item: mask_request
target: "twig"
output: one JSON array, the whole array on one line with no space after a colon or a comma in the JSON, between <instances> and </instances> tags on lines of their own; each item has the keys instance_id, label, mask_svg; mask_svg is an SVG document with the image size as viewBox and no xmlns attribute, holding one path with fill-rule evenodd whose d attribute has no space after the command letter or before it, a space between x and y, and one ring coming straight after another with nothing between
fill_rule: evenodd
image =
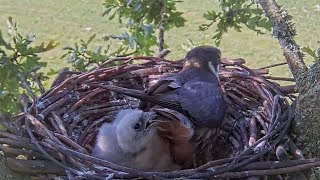
<instances>
[{"instance_id":1,"label":"twig","mask_svg":"<svg viewBox=\"0 0 320 180\"><path fill-rule=\"evenodd\" d=\"M249 142L249 146L251 146L255 143L258 138L257 131L258 131L257 128L256 119L253 115L253 117L251 117L249 124L250 122L250 129L249 127L250 133Z\"/></svg>"},{"instance_id":2,"label":"twig","mask_svg":"<svg viewBox=\"0 0 320 180\"><path fill-rule=\"evenodd\" d=\"M6 159L8 167L12 170L16 171L17 172L28 174L43 174L43 173L47 174L51 174L64 175L64 169L59 166L51 163L53 162L46 160L24 160L9 158Z\"/></svg>"},{"instance_id":3,"label":"twig","mask_svg":"<svg viewBox=\"0 0 320 180\"><path fill-rule=\"evenodd\" d=\"M170 53L172 52L168 49L162 49L164 50L160 51L158 55L156 56L162 58L166 57L169 53Z\"/></svg>"},{"instance_id":4,"label":"twig","mask_svg":"<svg viewBox=\"0 0 320 180\"><path fill-rule=\"evenodd\" d=\"M315 167L320 166L320 161L316 161L311 163L303 164L295 166L287 167L276 169L257 170L253 170L240 172L230 172L219 175L215 176L217 177L224 178L238 178L252 176L274 175L297 172L309 169Z\"/></svg>"},{"instance_id":5,"label":"twig","mask_svg":"<svg viewBox=\"0 0 320 180\"><path fill-rule=\"evenodd\" d=\"M302 151L299 149L298 148L291 139L291 138L288 137L287 145L289 149L290 154L296 159L300 160L304 160L306 158L303 155Z\"/></svg>"},{"instance_id":6,"label":"twig","mask_svg":"<svg viewBox=\"0 0 320 180\"><path fill-rule=\"evenodd\" d=\"M146 177L144 178L155 180L159 179L159 180L163 179L163 178L141 171L135 169L129 168L115 164L112 163L101 159L97 158L81 153L78 152L73 150L64 148L65 150L66 151L71 153L78 157L88 161L91 161L97 164L103 165L107 167L112 168L112 169L121 171L130 173L138 176L139 177Z\"/></svg>"},{"instance_id":7,"label":"twig","mask_svg":"<svg viewBox=\"0 0 320 180\"><path fill-rule=\"evenodd\" d=\"M274 80L287 81L294 82L296 81L292 78L281 77L269 76L263 76L264 78Z\"/></svg>"},{"instance_id":8,"label":"twig","mask_svg":"<svg viewBox=\"0 0 320 180\"><path fill-rule=\"evenodd\" d=\"M297 93L296 85L290 85L286 86L282 86L278 87L280 91L284 94L288 94Z\"/></svg>"},{"instance_id":9,"label":"twig","mask_svg":"<svg viewBox=\"0 0 320 180\"><path fill-rule=\"evenodd\" d=\"M34 73L32 72L31 74L33 78L33 79L37 84L39 88L41 94L43 94L45 91L45 89L41 81L41 74Z\"/></svg>"},{"instance_id":10,"label":"twig","mask_svg":"<svg viewBox=\"0 0 320 180\"><path fill-rule=\"evenodd\" d=\"M284 63L279 63L266 66L259 68L260 69L269 69L270 68L279 66L289 64L286 62L282 62Z\"/></svg>"},{"instance_id":11,"label":"twig","mask_svg":"<svg viewBox=\"0 0 320 180\"><path fill-rule=\"evenodd\" d=\"M41 158L42 159L47 158L44 155L38 152L33 150L14 148L1 145L0 146L0 150L4 152L3 153L7 156L5 157L9 157L13 155L17 156L21 155L25 155L37 158Z\"/></svg>"},{"instance_id":12,"label":"twig","mask_svg":"<svg viewBox=\"0 0 320 180\"><path fill-rule=\"evenodd\" d=\"M281 161L285 161L287 158L288 153L287 153L286 149L285 149L283 144L279 144L276 148L276 154L277 158Z\"/></svg>"},{"instance_id":13,"label":"twig","mask_svg":"<svg viewBox=\"0 0 320 180\"><path fill-rule=\"evenodd\" d=\"M33 91L32 90L32 89L29 84L25 76L24 76L20 73L18 73L18 76L20 79L22 86L33 100L35 97L35 95Z\"/></svg>"},{"instance_id":14,"label":"twig","mask_svg":"<svg viewBox=\"0 0 320 180\"><path fill-rule=\"evenodd\" d=\"M159 52L163 51L164 47L164 33L166 29L166 23L167 19L166 10L166 1L162 0L159 0L160 8L159 6L160 10L161 20L159 26L159 36L158 34L159 45L158 43Z\"/></svg>"},{"instance_id":15,"label":"twig","mask_svg":"<svg viewBox=\"0 0 320 180\"><path fill-rule=\"evenodd\" d=\"M57 116L56 112L52 111L51 113L52 117L55 121L58 127L60 128L58 129L59 131L62 135L66 135L67 137L67 134L65 126L64 126L62 121L58 115Z\"/></svg>"},{"instance_id":16,"label":"twig","mask_svg":"<svg viewBox=\"0 0 320 180\"><path fill-rule=\"evenodd\" d=\"M231 59L226 58L222 58L221 61L224 65L230 65L241 64L245 64L245 60L243 58Z\"/></svg>"}]
</instances>

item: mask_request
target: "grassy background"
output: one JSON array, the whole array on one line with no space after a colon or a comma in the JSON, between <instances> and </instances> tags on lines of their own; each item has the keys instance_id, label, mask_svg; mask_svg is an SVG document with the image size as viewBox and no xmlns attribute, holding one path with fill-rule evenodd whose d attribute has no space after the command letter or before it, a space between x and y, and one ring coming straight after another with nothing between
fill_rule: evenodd
<instances>
[{"instance_id":1,"label":"grassy background","mask_svg":"<svg viewBox=\"0 0 320 180\"><path fill-rule=\"evenodd\" d=\"M58 69L67 66L66 59L58 59L63 53L61 48L64 46L72 45L81 38L86 39L96 33L98 38L93 42L93 46L103 45L107 44L101 38L110 33L121 33L122 27L118 23L101 16L102 9L101 0L0 0L0 29L6 31L6 20L8 16L12 16L19 24L19 29L23 32L29 32L37 34L37 43L44 41L55 40L60 41L60 47L43 55L43 60L48 62L48 68ZM220 47L224 57L240 57L245 58L249 67L259 67L279 62L283 62L284 59L277 41L268 34L258 36L253 32L244 28L242 33L231 31L223 37ZM184 12L184 16L187 20L186 26L178 29L174 29L166 33L166 42L172 51L168 58L182 58L185 52L180 45L187 43L187 39L191 39L196 44L200 44L204 42L208 44L213 44L212 35L213 37L214 27L205 32L198 31L198 26L205 22L201 15L208 10L218 9L218 4L216 0L197 1L191 0L186 0L182 3L179 3L177 8ZM320 4L319 0L306 0L302 1L284 0L278 0L279 3L283 5L294 18L297 28L298 35L295 40L302 46L309 46L313 48L317 48L317 41L320 40L320 25L319 21L320 13ZM291 75L287 66L283 66L272 70L273 75L289 77ZM312 63L311 57L305 57L308 64Z\"/></svg>"}]
</instances>

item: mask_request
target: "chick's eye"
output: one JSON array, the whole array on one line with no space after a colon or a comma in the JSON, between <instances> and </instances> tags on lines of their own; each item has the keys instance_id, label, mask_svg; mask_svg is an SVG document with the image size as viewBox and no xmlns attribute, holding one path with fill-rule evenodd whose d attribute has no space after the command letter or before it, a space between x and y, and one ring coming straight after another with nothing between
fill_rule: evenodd
<instances>
[{"instance_id":1,"label":"chick's eye","mask_svg":"<svg viewBox=\"0 0 320 180\"><path fill-rule=\"evenodd\" d=\"M141 123L135 123L133 127L134 130L140 130L141 126Z\"/></svg>"}]
</instances>

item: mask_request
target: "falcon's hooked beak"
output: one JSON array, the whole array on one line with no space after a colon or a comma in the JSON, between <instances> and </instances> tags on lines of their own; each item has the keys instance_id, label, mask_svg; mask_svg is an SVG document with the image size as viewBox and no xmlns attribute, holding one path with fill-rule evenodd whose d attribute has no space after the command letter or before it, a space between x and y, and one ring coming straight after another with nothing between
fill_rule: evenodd
<instances>
[{"instance_id":1,"label":"falcon's hooked beak","mask_svg":"<svg viewBox=\"0 0 320 180\"><path fill-rule=\"evenodd\" d=\"M221 64L217 65L216 69L211 61L210 60L208 63L209 68L211 71L218 79L219 81L219 73L220 69L220 65Z\"/></svg>"},{"instance_id":2,"label":"falcon's hooked beak","mask_svg":"<svg viewBox=\"0 0 320 180\"><path fill-rule=\"evenodd\" d=\"M216 67L215 66L212 61L209 61L208 64L209 68L211 71L217 78L219 81L219 73L221 64L218 63ZM221 62L221 53L219 50L217 57L216 57L218 60L218 62Z\"/></svg>"}]
</instances>

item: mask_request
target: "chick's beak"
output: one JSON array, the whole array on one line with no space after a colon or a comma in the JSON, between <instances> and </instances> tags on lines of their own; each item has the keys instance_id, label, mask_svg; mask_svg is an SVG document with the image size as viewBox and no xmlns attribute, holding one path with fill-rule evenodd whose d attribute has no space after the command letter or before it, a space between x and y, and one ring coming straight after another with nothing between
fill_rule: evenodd
<instances>
[{"instance_id":1,"label":"chick's beak","mask_svg":"<svg viewBox=\"0 0 320 180\"><path fill-rule=\"evenodd\" d=\"M157 124L165 122L170 122L167 120L154 119L150 119L150 120L146 122L146 129L150 127L152 126L150 125L157 125Z\"/></svg>"},{"instance_id":2,"label":"chick's beak","mask_svg":"<svg viewBox=\"0 0 320 180\"><path fill-rule=\"evenodd\" d=\"M151 125L156 122L158 122L154 119L156 118L156 113L152 112L148 112L148 115L146 119L145 118L146 121L145 126L146 130Z\"/></svg>"},{"instance_id":3,"label":"chick's beak","mask_svg":"<svg viewBox=\"0 0 320 180\"><path fill-rule=\"evenodd\" d=\"M159 119L155 117L157 116L154 116L154 118L150 119L146 122L146 128L151 127L151 125L156 125L160 123L167 122L171 121L167 119L161 119L163 118Z\"/></svg>"},{"instance_id":4,"label":"chick's beak","mask_svg":"<svg viewBox=\"0 0 320 180\"><path fill-rule=\"evenodd\" d=\"M158 121L152 120L150 120L146 122L146 128L145 126L146 130L148 128L153 124L157 122Z\"/></svg>"}]
</instances>

